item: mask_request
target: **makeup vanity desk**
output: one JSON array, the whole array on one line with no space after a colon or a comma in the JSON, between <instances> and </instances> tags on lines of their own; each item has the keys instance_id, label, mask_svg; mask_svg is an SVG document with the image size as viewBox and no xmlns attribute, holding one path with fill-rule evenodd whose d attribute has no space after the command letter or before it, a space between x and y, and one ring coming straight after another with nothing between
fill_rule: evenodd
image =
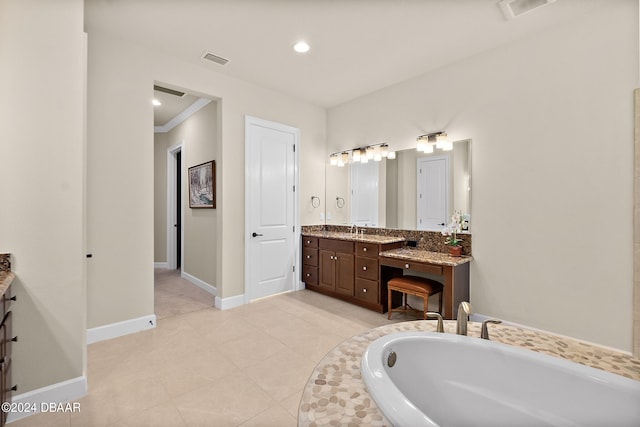
<instances>
[{"instance_id":1,"label":"makeup vanity desk","mask_svg":"<svg viewBox=\"0 0 640 427\"><path fill-rule=\"evenodd\" d=\"M461 301L469 301L469 263L474 259L470 256L453 257L445 253L433 252L405 247L395 249L379 252L379 260L382 280L385 285L391 278L401 276L404 270L409 270L408 275L412 271L426 273L437 276L442 276L438 279L444 279L443 300L444 319L455 319L457 315L457 308Z\"/></svg>"}]
</instances>

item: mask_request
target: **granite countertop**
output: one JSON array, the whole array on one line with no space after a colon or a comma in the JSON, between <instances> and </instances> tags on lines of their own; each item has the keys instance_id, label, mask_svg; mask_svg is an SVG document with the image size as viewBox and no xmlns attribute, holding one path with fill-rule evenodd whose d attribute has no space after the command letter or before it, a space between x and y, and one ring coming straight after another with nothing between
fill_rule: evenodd
<instances>
[{"instance_id":1,"label":"granite countertop","mask_svg":"<svg viewBox=\"0 0 640 427\"><path fill-rule=\"evenodd\" d=\"M452 257L448 253L434 252L416 249L414 248L404 247L396 249L381 252L379 255L386 257L415 262L422 262L439 265L455 266L467 263L473 260L473 257L469 256Z\"/></svg>"},{"instance_id":2,"label":"granite countertop","mask_svg":"<svg viewBox=\"0 0 640 427\"><path fill-rule=\"evenodd\" d=\"M371 342L385 335L398 332L435 331L436 321L422 320L392 324L373 329L344 341L332 350L318 363L305 386L299 407L298 426L348 425L390 426L389 422L382 414L370 396L361 378L360 367L362 355ZM602 347L567 338L507 325L489 325L490 340L520 347L558 357L640 381L640 359ZM476 322L468 322L468 335L478 337L480 333L481 324ZM456 321L445 321L445 332L455 333Z\"/></svg>"},{"instance_id":3,"label":"granite countertop","mask_svg":"<svg viewBox=\"0 0 640 427\"><path fill-rule=\"evenodd\" d=\"M404 242L406 240L401 237L380 235L358 234L357 235L345 232L327 231L309 231L302 233L302 236L324 238L328 238L340 240L368 243L377 244L384 244L400 242Z\"/></svg>"},{"instance_id":4,"label":"granite countertop","mask_svg":"<svg viewBox=\"0 0 640 427\"><path fill-rule=\"evenodd\" d=\"M10 271L0 271L0 296L5 294L8 288L12 282L15 277L14 273Z\"/></svg>"}]
</instances>

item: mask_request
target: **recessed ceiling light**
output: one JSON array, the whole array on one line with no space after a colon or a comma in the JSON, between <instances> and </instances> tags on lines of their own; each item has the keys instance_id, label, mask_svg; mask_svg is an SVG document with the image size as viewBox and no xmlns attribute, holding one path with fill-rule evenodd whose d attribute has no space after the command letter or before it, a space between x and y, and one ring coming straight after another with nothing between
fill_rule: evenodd
<instances>
[{"instance_id":1,"label":"recessed ceiling light","mask_svg":"<svg viewBox=\"0 0 640 427\"><path fill-rule=\"evenodd\" d=\"M157 99L153 99L152 102L153 105L156 106L160 106L163 104Z\"/></svg>"},{"instance_id":2,"label":"recessed ceiling light","mask_svg":"<svg viewBox=\"0 0 640 427\"><path fill-rule=\"evenodd\" d=\"M309 51L310 50L310 46L305 42L303 41L299 41L301 42L296 43L293 47L294 50L299 53L305 53Z\"/></svg>"}]
</instances>

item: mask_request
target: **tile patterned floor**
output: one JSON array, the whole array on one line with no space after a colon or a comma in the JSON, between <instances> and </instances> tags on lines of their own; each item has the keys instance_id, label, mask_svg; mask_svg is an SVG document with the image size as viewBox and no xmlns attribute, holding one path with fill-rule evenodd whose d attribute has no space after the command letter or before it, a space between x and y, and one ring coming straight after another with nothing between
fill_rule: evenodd
<instances>
[{"instance_id":1,"label":"tile patterned floor","mask_svg":"<svg viewBox=\"0 0 640 427\"><path fill-rule=\"evenodd\" d=\"M199 288L189 289L176 274L159 274L156 290L156 309L159 320L155 329L93 344L88 347L88 373L89 395L77 401L82 405L79 413L39 414L11 423L11 427L95 427L267 426L295 426L302 390L315 366L329 350L347 338L381 325L411 319L397 314L391 322L383 315L306 290L265 298L237 308L221 311L212 307L213 301L205 302ZM176 283L179 288L171 289L171 283Z\"/></svg>"}]
</instances>

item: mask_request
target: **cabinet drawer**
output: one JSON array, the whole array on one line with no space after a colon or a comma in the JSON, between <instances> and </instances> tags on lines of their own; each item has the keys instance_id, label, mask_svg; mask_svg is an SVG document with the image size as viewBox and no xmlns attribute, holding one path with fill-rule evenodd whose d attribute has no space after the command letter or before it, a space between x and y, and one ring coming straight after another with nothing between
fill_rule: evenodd
<instances>
[{"instance_id":1,"label":"cabinet drawer","mask_svg":"<svg viewBox=\"0 0 640 427\"><path fill-rule=\"evenodd\" d=\"M406 269L409 269L422 272L438 275L442 275L442 266L433 264L424 263L401 260L400 259L384 258L383 264L389 266Z\"/></svg>"},{"instance_id":2,"label":"cabinet drawer","mask_svg":"<svg viewBox=\"0 0 640 427\"><path fill-rule=\"evenodd\" d=\"M376 258L377 260L380 249L378 244L365 243L361 243L357 242L356 245L356 255L361 257Z\"/></svg>"},{"instance_id":3,"label":"cabinet drawer","mask_svg":"<svg viewBox=\"0 0 640 427\"><path fill-rule=\"evenodd\" d=\"M304 248L303 249L303 256L302 261L304 265L307 265L317 267L318 265L318 249L311 248L307 247L306 247Z\"/></svg>"},{"instance_id":4,"label":"cabinet drawer","mask_svg":"<svg viewBox=\"0 0 640 427\"><path fill-rule=\"evenodd\" d=\"M379 273L378 262L377 258L375 259L359 257L356 257L356 276L360 278L376 281L379 279Z\"/></svg>"},{"instance_id":5,"label":"cabinet drawer","mask_svg":"<svg viewBox=\"0 0 640 427\"><path fill-rule=\"evenodd\" d=\"M10 309L11 303L14 298L15 298L12 292L12 286L9 286L6 291L2 298L2 314L0 315L0 319L4 318L4 316Z\"/></svg>"},{"instance_id":6,"label":"cabinet drawer","mask_svg":"<svg viewBox=\"0 0 640 427\"><path fill-rule=\"evenodd\" d=\"M317 248L318 246L318 238L316 237L310 237L302 236L303 247L308 247Z\"/></svg>"},{"instance_id":7,"label":"cabinet drawer","mask_svg":"<svg viewBox=\"0 0 640 427\"><path fill-rule=\"evenodd\" d=\"M302 281L309 285L317 285L318 283L318 268L305 265L304 265L302 269Z\"/></svg>"},{"instance_id":8,"label":"cabinet drawer","mask_svg":"<svg viewBox=\"0 0 640 427\"><path fill-rule=\"evenodd\" d=\"M354 246L353 242L344 241L340 240L328 239L319 239L319 245L320 249L330 250L332 251L339 252L347 254L354 254Z\"/></svg>"},{"instance_id":9,"label":"cabinet drawer","mask_svg":"<svg viewBox=\"0 0 640 427\"><path fill-rule=\"evenodd\" d=\"M357 278L355 282L355 297L361 300L372 303L379 303L378 298L378 292L379 285L377 281L368 280L359 278Z\"/></svg>"},{"instance_id":10,"label":"cabinet drawer","mask_svg":"<svg viewBox=\"0 0 640 427\"><path fill-rule=\"evenodd\" d=\"M4 317L0 326L0 341L1 339L0 348L0 361L1 361L11 355L12 351L12 344L13 340L12 331L12 313L10 310Z\"/></svg>"}]
</instances>

